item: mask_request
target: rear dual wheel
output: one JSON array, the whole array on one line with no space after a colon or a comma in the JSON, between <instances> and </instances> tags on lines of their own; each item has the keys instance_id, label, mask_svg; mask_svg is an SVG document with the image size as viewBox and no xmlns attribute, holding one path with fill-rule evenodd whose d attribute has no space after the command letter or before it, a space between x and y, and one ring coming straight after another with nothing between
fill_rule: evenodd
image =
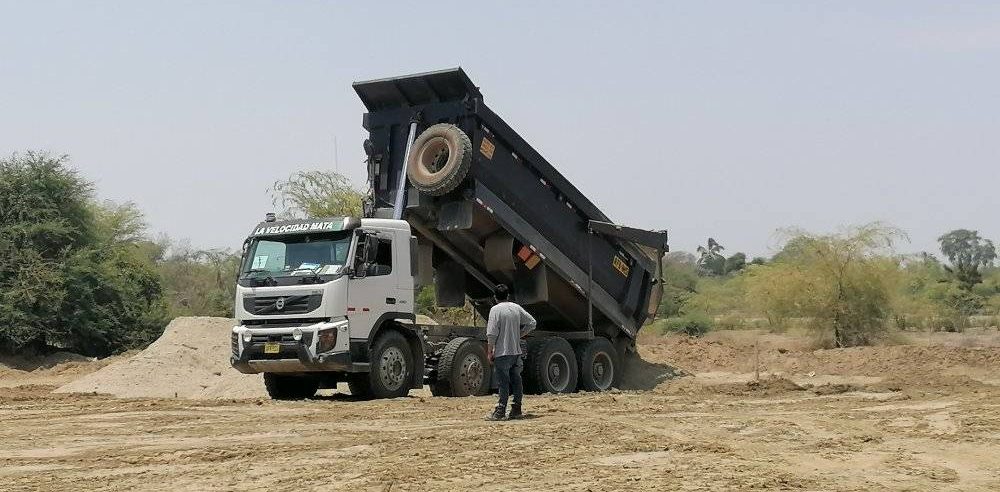
<instances>
[{"instance_id":1,"label":"rear dual wheel","mask_svg":"<svg viewBox=\"0 0 1000 492\"><path fill-rule=\"evenodd\" d=\"M620 379L621 367L618 353L612 343L607 338L601 337L596 338L583 342L576 346L576 356L580 371L579 378L579 386L582 391L607 391L617 384Z\"/></svg>"},{"instance_id":2,"label":"rear dual wheel","mask_svg":"<svg viewBox=\"0 0 1000 492\"><path fill-rule=\"evenodd\" d=\"M549 337L529 341L525 377L526 391L533 393L571 393L578 389L586 391L606 391L618 385L622 372L620 358L613 344L607 338L598 337L572 345L561 337Z\"/></svg>"},{"instance_id":3,"label":"rear dual wheel","mask_svg":"<svg viewBox=\"0 0 1000 492\"><path fill-rule=\"evenodd\" d=\"M576 391L578 379L578 370L576 357L572 347L567 340L559 337L547 337L531 340L528 345L528 354L525 370L525 383L527 391L533 393L571 393Z\"/></svg>"},{"instance_id":4,"label":"rear dual wheel","mask_svg":"<svg viewBox=\"0 0 1000 492\"><path fill-rule=\"evenodd\" d=\"M430 387L432 394L436 396L481 396L489 393L491 366L487 359L485 346L481 341L466 337L460 337L452 340L445 346L438 361L436 381Z\"/></svg>"}]
</instances>

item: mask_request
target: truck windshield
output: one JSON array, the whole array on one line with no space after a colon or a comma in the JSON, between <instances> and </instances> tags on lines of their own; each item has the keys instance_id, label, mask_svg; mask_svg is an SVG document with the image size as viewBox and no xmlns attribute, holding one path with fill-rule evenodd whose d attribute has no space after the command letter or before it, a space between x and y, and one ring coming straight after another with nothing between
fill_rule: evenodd
<instances>
[{"instance_id":1,"label":"truck windshield","mask_svg":"<svg viewBox=\"0 0 1000 492\"><path fill-rule=\"evenodd\" d=\"M304 275L328 275L339 274L346 262L352 236L348 231L342 233L302 234L254 239L250 245L246 263L243 265L242 276L261 275L267 274L273 277Z\"/></svg>"}]
</instances>

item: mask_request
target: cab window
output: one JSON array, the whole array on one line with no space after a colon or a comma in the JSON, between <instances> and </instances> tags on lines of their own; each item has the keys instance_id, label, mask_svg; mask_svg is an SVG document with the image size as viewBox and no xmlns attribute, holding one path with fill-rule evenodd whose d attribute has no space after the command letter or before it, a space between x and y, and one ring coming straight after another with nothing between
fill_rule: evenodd
<instances>
[{"instance_id":1,"label":"cab window","mask_svg":"<svg viewBox=\"0 0 1000 492\"><path fill-rule=\"evenodd\" d=\"M389 275L392 270L392 244L391 239L378 238L378 244L375 262L368 265L368 276L378 276ZM373 236L370 240L376 240Z\"/></svg>"}]
</instances>

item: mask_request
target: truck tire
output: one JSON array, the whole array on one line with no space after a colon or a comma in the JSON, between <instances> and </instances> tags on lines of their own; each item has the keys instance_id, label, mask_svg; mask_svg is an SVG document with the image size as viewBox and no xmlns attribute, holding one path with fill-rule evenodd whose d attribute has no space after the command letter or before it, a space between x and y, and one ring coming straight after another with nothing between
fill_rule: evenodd
<instances>
[{"instance_id":1,"label":"truck tire","mask_svg":"<svg viewBox=\"0 0 1000 492\"><path fill-rule=\"evenodd\" d=\"M272 399L279 400L286 400L303 399L313 397L319 389L320 382L319 378L304 375L300 376L296 375L286 375L274 373L264 373L263 377L266 390L268 394Z\"/></svg>"},{"instance_id":2,"label":"truck tire","mask_svg":"<svg viewBox=\"0 0 1000 492\"><path fill-rule=\"evenodd\" d=\"M618 373L621 367L620 359L612 343L606 338L600 336L576 345L576 353L579 370L579 389L586 391L606 391L612 388L618 380Z\"/></svg>"},{"instance_id":3,"label":"truck tire","mask_svg":"<svg viewBox=\"0 0 1000 492\"><path fill-rule=\"evenodd\" d=\"M482 396L489 393L491 367L487 358L486 349L483 342L469 337L461 337L450 340L443 350L439 359L437 370L437 379L431 386L431 393L436 396L452 396L456 397L473 396Z\"/></svg>"},{"instance_id":4,"label":"truck tire","mask_svg":"<svg viewBox=\"0 0 1000 492\"><path fill-rule=\"evenodd\" d=\"M540 343L546 339L539 338L528 338L522 348L525 350L524 355L524 367L522 373L522 377L523 389L525 394L539 394L545 392L539 388L530 368L533 362L533 354Z\"/></svg>"},{"instance_id":5,"label":"truck tire","mask_svg":"<svg viewBox=\"0 0 1000 492\"><path fill-rule=\"evenodd\" d=\"M468 136L456 126L451 124L442 123L433 125L420 134L413 143L406 165L409 181L418 191L434 196L443 195L455 189L467 175L472 163L472 144Z\"/></svg>"},{"instance_id":6,"label":"truck tire","mask_svg":"<svg viewBox=\"0 0 1000 492\"><path fill-rule=\"evenodd\" d=\"M369 353L370 370L364 379L351 380L355 384L348 383L353 395L357 389L358 396L373 398L393 398L406 396L409 391L413 375L414 365L413 357L409 345L403 335L393 330L388 330L379 335Z\"/></svg>"},{"instance_id":7,"label":"truck tire","mask_svg":"<svg viewBox=\"0 0 1000 492\"><path fill-rule=\"evenodd\" d=\"M372 398L371 391L368 380L369 374L367 373L352 373L348 375L347 380L348 388L351 395L360 399L368 399Z\"/></svg>"},{"instance_id":8,"label":"truck tire","mask_svg":"<svg viewBox=\"0 0 1000 492\"><path fill-rule=\"evenodd\" d=\"M537 393L571 393L576 391L578 376L577 359L570 343L561 337L546 337L529 344L529 351L525 366L526 370L525 380L528 388Z\"/></svg>"}]
</instances>

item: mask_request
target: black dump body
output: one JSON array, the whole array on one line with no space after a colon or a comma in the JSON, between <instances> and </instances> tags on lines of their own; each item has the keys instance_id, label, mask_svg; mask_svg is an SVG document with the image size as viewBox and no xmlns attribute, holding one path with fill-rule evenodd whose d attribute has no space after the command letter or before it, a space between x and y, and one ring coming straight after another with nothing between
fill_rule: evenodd
<instances>
[{"instance_id":1,"label":"black dump body","mask_svg":"<svg viewBox=\"0 0 1000 492\"><path fill-rule=\"evenodd\" d=\"M656 254L618 238L587 233L590 220L611 222L602 212L484 103L482 94L461 68L357 83L353 86L367 108L362 125L371 134L365 144L371 188L369 215L384 216L391 213L400 180L407 188L403 218L411 223L418 238L421 283L431 282L427 274L432 264L439 306L462 306L467 296L480 313L485 314L492 304L491 288L498 284L512 285L515 299L537 318L541 330L561 332L588 331L588 286L592 284L593 330L617 339L621 332L633 338L659 302L660 287L656 279ZM444 196L432 197L419 192L407 184L404 161L410 126L416 120L418 134L435 123L455 124L470 137L474 156L469 174L461 186Z\"/></svg>"}]
</instances>

